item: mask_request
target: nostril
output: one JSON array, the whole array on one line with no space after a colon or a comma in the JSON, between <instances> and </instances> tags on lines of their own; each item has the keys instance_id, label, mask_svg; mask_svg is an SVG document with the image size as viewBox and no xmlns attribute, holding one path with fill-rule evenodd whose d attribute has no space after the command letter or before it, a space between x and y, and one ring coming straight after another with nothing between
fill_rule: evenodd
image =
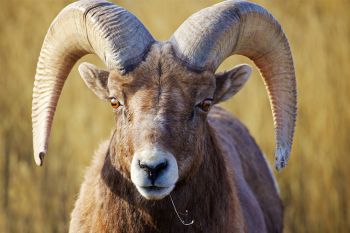
<instances>
[{"instance_id":1,"label":"nostril","mask_svg":"<svg viewBox=\"0 0 350 233\"><path fill-rule=\"evenodd\" d=\"M141 161L138 161L138 164L140 168L146 171L147 171L151 168L145 164L142 164Z\"/></svg>"},{"instance_id":2,"label":"nostril","mask_svg":"<svg viewBox=\"0 0 350 233\"><path fill-rule=\"evenodd\" d=\"M163 170L167 167L167 161L165 161L157 165L154 169L156 172L159 172Z\"/></svg>"},{"instance_id":3,"label":"nostril","mask_svg":"<svg viewBox=\"0 0 350 233\"><path fill-rule=\"evenodd\" d=\"M139 167L147 173L150 180L154 183L157 177L162 170L166 169L166 168L168 165L167 161L165 161L155 166L151 166L144 163L141 163L141 161L138 162Z\"/></svg>"}]
</instances>

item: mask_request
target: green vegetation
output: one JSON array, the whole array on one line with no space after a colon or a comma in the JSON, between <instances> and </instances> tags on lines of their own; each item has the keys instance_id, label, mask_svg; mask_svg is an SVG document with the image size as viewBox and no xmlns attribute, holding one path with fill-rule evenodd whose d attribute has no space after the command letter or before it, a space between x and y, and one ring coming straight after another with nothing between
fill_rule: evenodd
<instances>
[{"instance_id":1,"label":"green vegetation","mask_svg":"<svg viewBox=\"0 0 350 233\"><path fill-rule=\"evenodd\" d=\"M75 67L68 79L58 106L51 138L49 152L43 167L37 168L34 162L32 152L31 119L31 96L36 64L43 38L50 23L56 14L71 1L56 1L12 0L1 2L0 17L0 181L0 232L66 232L69 225L70 214L82 180L85 168L89 163L93 153L102 139L108 137L113 126L113 118L109 106L99 100L84 86ZM287 168L277 175L286 212L285 217L285 232L311 233L350 232L350 171L348 167L350 163L350 127L350 70L348 66L350 51L350 0L293 0L287 1L269 0L257 0L258 3L266 7L279 20L288 36L294 56L298 81L299 99L299 108L295 141L291 160ZM256 68L253 76L246 86L236 97L223 105L236 115L247 125L272 164L273 159L274 139L272 119L266 92ZM214 3L215 1L173 1L151 0L147 1L125 0L117 2L136 14L157 39L167 39L183 20L197 10ZM227 60L220 69L227 69L241 62L252 63L243 57L235 57ZM95 56L88 56L85 60L102 65Z\"/></svg>"}]
</instances>

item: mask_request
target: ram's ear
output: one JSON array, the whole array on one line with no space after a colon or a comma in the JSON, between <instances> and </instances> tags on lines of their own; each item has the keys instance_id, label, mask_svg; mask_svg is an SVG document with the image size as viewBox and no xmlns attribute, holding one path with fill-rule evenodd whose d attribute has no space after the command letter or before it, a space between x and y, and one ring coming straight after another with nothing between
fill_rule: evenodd
<instances>
[{"instance_id":1,"label":"ram's ear","mask_svg":"<svg viewBox=\"0 0 350 233\"><path fill-rule=\"evenodd\" d=\"M252 71L251 67L249 65L243 64L241 65L236 66L232 69L215 75L216 77L216 88L214 96L214 104L224 101L228 99L237 93L244 85L248 79Z\"/></svg>"},{"instance_id":2,"label":"ram's ear","mask_svg":"<svg viewBox=\"0 0 350 233\"><path fill-rule=\"evenodd\" d=\"M108 71L97 68L95 65L88 63L83 63L81 64L80 64L78 69L81 76L85 83L99 98L103 99L107 99L108 97L108 90L107 85L108 81L109 73Z\"/></svg>"}]
</instances>

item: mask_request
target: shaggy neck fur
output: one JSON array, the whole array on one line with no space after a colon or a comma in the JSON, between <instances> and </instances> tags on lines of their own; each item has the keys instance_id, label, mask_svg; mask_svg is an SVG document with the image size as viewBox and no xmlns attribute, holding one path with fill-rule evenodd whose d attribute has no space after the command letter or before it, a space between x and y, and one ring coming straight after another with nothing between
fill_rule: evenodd
<instances>
[{"instance_id":1,"label":"shaggy neck fur","mask_svg":"<svg viewBox=\"0 0 350 233\"><path fill-rule=\"evenodd\" d=\"M116 150L113 136L107 155L105 160L101 174L102 181L100 184L101 195L105 198L100 199L99 219L102 220L98 223L102 231L109 232L126 232L130 233L161 232L209 232L213 233L218 232L243 232L242 228L242 218L240 209L235 191L231 182L233 182L232 174L228 174L225 164L224 157L218 147L213 133L208 124L207 127L208 133L203 142L202 150L197 152L203 157L202 162L191 177L185 180L180 180L171 195L179 212L183 212L187 209L189 213L188 217L182 216L186 221L195 220L194 224L190 226L185 226L179 221L168 197L158 201L150 201L146 200L139 194L129 178L124 175L117 169L113 158L120 157L115 153L126 150L121 149ZM229 222L221 216L232 216Z\"/></svg>"}]
</instances>

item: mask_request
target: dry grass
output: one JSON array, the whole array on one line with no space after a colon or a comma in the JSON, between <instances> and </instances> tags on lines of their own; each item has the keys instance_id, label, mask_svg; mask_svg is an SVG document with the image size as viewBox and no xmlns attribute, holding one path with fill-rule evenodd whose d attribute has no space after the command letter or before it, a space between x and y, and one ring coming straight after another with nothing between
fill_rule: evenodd
<instances>
[{"instance_id":1,"label":"dry grass","mask_svg":"<svg viewBox=\"0 0 350 233\"><path fill-rule=\"evenodd\" d=\"M2 0L0 12L0 156L0 204L0 232L67 232L70 213L83 176L84 169L89 163L93 151L101 140L109 135L113 123L113 119L108 107L94 96L79 79L75 68L68 80L58 107L51 138L49 155L43 168L36 168L32 157L30 110L32 85L37 59L43 38L52 19L69 1ZM346 0L295 0L291 1L259 0L257 2L269 9L282 24L289 38L295 59L299 94L299 113L292 157L290 164L282 173L277 174L286 211L285 222L285 232L309 233L314 232L350 232L350 172L348 168L350 161L350 137L349 133L350 119L350 70L347 66L349 61L350 47L350 2ZM223 105L242 119L267 155L271 162L274 144L273 126L267 96L261 80L256 72L245 88L233 99ZM151 0L147 1L126 0L118 2L137 15L157 38L166 40L183 20L195 11L212 4L216 1L171 1ZM239 62L251 62L241 57L229 58L221 68L226 70ZM94 56L83 59L101 64Z\"/></svg>"}]
</instances>

